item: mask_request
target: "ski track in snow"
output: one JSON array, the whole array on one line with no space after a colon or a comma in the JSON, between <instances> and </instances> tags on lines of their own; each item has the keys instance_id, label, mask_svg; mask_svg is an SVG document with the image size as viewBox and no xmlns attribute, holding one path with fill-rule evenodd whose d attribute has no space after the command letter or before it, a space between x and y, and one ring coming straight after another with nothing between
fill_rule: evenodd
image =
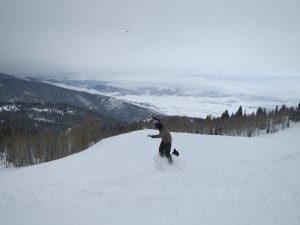
<instances>
[{"instance_id":1,"label":"ski track in snow","mask_svg":"<svg viewBox=\"0 0 300 225\"><path fill-rule=\"evenodd\" d=\"M162 161L159 167L153 159L157 154L159 140L145 137L156 132L152 130L137 131L103 140L85 151L56 161L19 169L0 169L0 223L5 225L42 224L79 224L117 224L170 225L194 224L217 225L221 224L236 225L300 225L300 144L299 139L300 129L299 125L272 135L267 135L254 138L214 136L178 133L173 133L173 144L181 153L180 158L174 158L175 166L169 166Z\"/></svg>"}]
</instances>

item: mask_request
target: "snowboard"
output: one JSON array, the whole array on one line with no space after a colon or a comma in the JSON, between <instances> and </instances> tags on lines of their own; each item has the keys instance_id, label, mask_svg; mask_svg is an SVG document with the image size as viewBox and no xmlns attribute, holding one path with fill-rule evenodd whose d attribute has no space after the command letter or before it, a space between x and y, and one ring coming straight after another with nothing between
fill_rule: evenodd
<instances>
[{"instance_id":1,"label":"snowboard","mask_svg":"<svg viewBox=\"0 0 300 225\"><path fill-rule=\"evenodd\" d=\"M181 160L178 156L174 156L172 157L173 161L172 163L169 163L168 159L165 157L161 157L158 153L158 155L153 156L154 166L159 170L168 170L169 168L173 168L180 169L182 166Z\"/></svg>"}]
</instances>

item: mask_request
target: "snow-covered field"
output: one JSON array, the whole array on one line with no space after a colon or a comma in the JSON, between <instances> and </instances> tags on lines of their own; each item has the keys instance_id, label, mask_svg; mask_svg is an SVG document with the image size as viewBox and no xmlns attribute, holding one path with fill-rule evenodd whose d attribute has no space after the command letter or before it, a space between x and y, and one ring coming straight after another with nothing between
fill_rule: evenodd
<instances>
[{"instance_id":1,"label":"snow-covered field","mask_svg":"<svg viewBox=\"0 0 300 225\"><path fill-rule=\"evenodd\" d=\"M272 135L267 135L254 138L213 136L178 133L173 133L174 146L182 153L173 166L155 163L153 159L156 155L159 141L145 136L157 132L152 130L137 131L103 140L85 151L56 161L20 169L0 169L0 225L43 225L90 224L117 225L122 224L135 225L200 225L300 225L300 124Z\"/></svg>"}]
</instances>

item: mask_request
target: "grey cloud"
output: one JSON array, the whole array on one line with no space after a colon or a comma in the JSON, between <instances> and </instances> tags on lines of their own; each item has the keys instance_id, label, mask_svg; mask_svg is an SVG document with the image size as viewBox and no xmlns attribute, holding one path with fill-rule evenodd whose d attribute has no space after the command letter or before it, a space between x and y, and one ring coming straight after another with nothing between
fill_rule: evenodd
<instances>
[{"instance_id":1,"label":"grey cloud","mask_svg":"<svg viewBox=\"0 0 300 225\"><path fill-rule=\"evenodd\" d=\"M123 1L119 0L102 1L34 0L1 0L0 5L0 68L1 72L24 74L83 74L89 76L96 76L115 74L151 75L172 74L238 74L257 75L261 74L280 75L300 75L300 28L299 1L295 0L280 1L276 0L231 0L227 1L217 0L208 1L184 0Z\"/></svg>"}]
</instances>

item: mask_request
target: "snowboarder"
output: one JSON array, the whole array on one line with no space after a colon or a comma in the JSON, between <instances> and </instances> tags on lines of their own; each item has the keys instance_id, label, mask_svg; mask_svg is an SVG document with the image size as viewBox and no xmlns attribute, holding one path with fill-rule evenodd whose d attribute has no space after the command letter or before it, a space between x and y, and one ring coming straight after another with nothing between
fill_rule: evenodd
<instances>
[{"instance_id":1,"label":"snowboarder","mask_svg":"<svg viewBox=\"0 0 300 225\"><path fill-rule=\"evenodd\" d=\"M173 162L173 160L171 154L171 147L172 137L165 123L162 122L161 119L158 118L153 116L153 119L158 122L155 123L155 128L159 130L159 134L155 135L148 135L149 137L154 138L161 138L162 140L159 147L159 154L161 157L165 157L167 158L169 163L172 164Z\"/></svg>"}]
</instances>

